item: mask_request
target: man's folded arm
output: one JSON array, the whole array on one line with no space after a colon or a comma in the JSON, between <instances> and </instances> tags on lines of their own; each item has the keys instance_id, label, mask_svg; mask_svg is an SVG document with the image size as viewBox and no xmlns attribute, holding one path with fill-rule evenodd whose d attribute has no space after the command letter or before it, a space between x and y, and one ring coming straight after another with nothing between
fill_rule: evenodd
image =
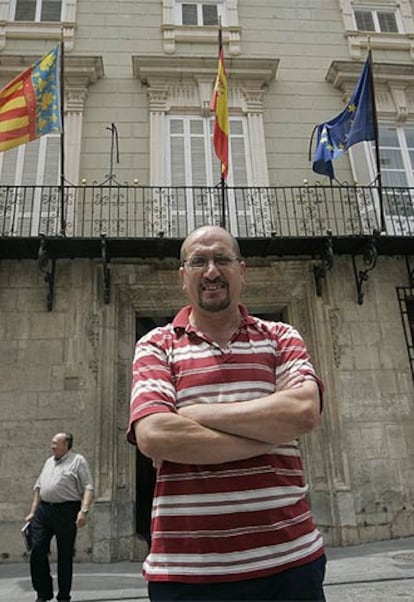
<instances>
[{"instance_id":1,"label":"man's folded arm","mask_svg":"<svg viewBox=\"0 0 414 602\"><path fill-rule=\"evenodd\" d=\"M267 453L273 447L269 444L240 436L217 431L202 425L192 419L175 413L161 412L146 416L135 422L133 426L138 447L143 454L154 459L186 464L217 464L251 458Z\"/></svg>"},{"instance_id":2,"label":"man's folded arm","mask_svg":"<svg viewBox=\"0 0 414 602\"><path fill-rule=\"evenodd\" d=\"M180 415L191 418L203 426L226 433L275 445L289 442L314 429L320 421L320 395L319 388L316 382L310 378L291 388L273 393L265 397L246 401L226 403L208 404L201 403L185 407L179 410Z\"/></svg>"}]
</instances>

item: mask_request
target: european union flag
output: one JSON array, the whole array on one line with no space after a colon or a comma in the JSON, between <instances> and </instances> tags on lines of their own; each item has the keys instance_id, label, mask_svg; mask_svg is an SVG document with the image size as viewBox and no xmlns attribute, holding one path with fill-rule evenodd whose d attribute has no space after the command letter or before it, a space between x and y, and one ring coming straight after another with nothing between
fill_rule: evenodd
<instances>
[{"instance_id":1,"label":"european union flag","mask_svg":"<svg viewBox=\"0 0 414 602\"><path fill-rule=\"evenodd\" d=\"M363 69L356 87L346 108L338 116L327 122L317 126L317 145L312 168L314 172L334 178L334 173L332 161L340 156L353 145L361 141L375 140L375 126L374 103L370 57L368 57Z\"/></svg>"}]
</instances>

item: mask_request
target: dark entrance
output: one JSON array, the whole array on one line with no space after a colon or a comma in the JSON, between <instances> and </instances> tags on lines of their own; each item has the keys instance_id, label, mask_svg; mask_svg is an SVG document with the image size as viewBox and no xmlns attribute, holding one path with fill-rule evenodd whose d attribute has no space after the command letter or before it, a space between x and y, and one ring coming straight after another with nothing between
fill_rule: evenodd
<instances>
[{"instance_id":1,"label":"dark entrance","mask_svg":"<svg viewBox=\"0 0 414 602\"><path fill-rule=\"evenodd\" d=\"M155 482L155 471L150 460L137 449L136 452L136 532L141 536L149 543L150 539L150 528L152 501ZM173 317L161 317L157 318L149 317L137 317L136 322L136 341L155 327L164 325L171 321Z\"/></svg>"},{"instance_id":2,"label":"dark entrance","mask_svg":"<svg viewBox=\"0 0 414 602\"><path fill-rule=\"evenodd\" d=\"M136 532L146 540L149 545L150 539L150 528L152 503L155 481L155 472L151 460L146 457L137 449L136 454ZM163 326L172 320L172 316L155 318L151 317L137 317L136 322L136 338L137 340L152 329L158 326ZM255 314L263 319L275 321L283 320L282 313Z\"/></svg>"}]
</instances>

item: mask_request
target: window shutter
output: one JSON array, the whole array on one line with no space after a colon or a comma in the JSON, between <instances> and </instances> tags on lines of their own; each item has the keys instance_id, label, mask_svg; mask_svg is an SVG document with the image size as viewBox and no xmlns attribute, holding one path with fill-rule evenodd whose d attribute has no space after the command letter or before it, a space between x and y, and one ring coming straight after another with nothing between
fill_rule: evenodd
<instances>
[{"instance_id":1,"label":"window shutter","mask_svg":"<svg viewBox=\"0 0 414 602\"><path fill-rule=\"evenodd\" d=\"M191 159L191 185L196 186L205 186L207 182L207 175L205 149L204 122L200 119L192 119L190 122L190 137Z\"/></svg>"},{"instance_id":2,"label":"window shutter","mask_svg":"<svg viewBox=\"0 0 414 602\"><path fill-rule=\"evenodd\" d=\"M16 185L16 174L18 154L19 148L15 148L5 152L1 153L2 157L1 168L1 181L2 185L7 186L12 186Z\"/></svg>"},{"instance_id":3,"label":"window shutter","mask_svg":"<svg viewBox=\"0 0 414 602\"><path fill-rule=\"evenodd\" d=\"M58 183L60 168L60 136L53 135L55 136L48 136L43 140L46 144L45 162L42 177L43 181L42 183L47 186L56 186Z\"/></svg>"},{"instance_id":4,"label":"window shutter","mask_svg":"<svg viewBox=\"0 0 414 602\"><path fill-rule=\"evenodd\" d=\"M62 0L43 0L42 4L41 13L41 21L45 21L54 22L61 20Z\"/></svg>"},{"instance_id":5,"label":"window shutter","mask_svg":"<svg viewBox=\"0 0 414 602\"><path fill-rule=\"evenodd\" d=\"M36 12L36 0L16 0L15 19L17 21L34 21Z\"/></svg>"},{"instance_id":6,"label":"window shutter","mask_svg":"<svg viewBox=\"0 0 414 602\"><path fill-rule=\"evenodd\" d=\"M245 143L245 138L243 134L243 122L239 119L230 119L230 159L231 163L229 173L229 178L236 187L248 185L247 178L246 152Z\"/></svg>"},{"instance_id":7,"label":"window shutter","mask_svg":"<svg viewBox=\"0 0 414 602\"><path fill-rule=\"evenodd\" d=\"M184 141L184 123L182 119L170 119L170 181L172 186L183 186L186 184L185 171L185 157L184 152L185 148Z\"/></svg>"}]
</instances>

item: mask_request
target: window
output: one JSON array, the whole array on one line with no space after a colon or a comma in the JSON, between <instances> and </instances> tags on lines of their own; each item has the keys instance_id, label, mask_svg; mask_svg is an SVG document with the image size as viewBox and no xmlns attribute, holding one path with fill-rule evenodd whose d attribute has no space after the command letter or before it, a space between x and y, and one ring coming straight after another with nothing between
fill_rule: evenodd
<instances>
[{"instance_id":1,"label":"window","mask_svg":"<svg viewBox=\"0 0 414 602\"><path fill-rule=\"evenodd\" d=\"M214 118L192 117L169 117L167 162L169 182L175 190L175 215L172 222L174 227L180 232L186 232L188 215L195 215L195 223L190 225L190 229L202 224L213 217L219 220L223 210L221 189L218 185L220 181L220 164L215 154L212 142ZM226 183L231 187L236 181L238 187L247 186L249 181L250 165L247 155L248 138L245 118L231 118L229 124L230 131L229 142L229 175ZM234 191L228 190L226 197L226 213L231 222L237 216L238 224L232 224L240 233L240 222L251 222L254 218L250 201L236 211Z\"/></svg>"},{"instance_id":2,"label":"window","mask_svg":"<svg viewBox=\"0 0 414 602\"><path fill-rule=\"evenodd\" d=\"M162 0L163 9L162 28L164 53L169 54L175 54L177 42L194 43L205 43L217 46L217 24L221 21L223 44L228 48L230 55L239 55L241 51L240 46L240 35L241 29L239 25L238 10L238 0Z\"/></svg>"},{"instance_id":3,"label":"window","mask_svg":"<svg viewBox=\"0 0 414 602\"><path fill-rule=\"evenodd\" d=\"M170 117L169 122L169 174L171 186L214 186L220 182L220 164L214 152L212 141L214 118L188 117ZM229 125L230 129L229 146L229 168L228 185L232 186L235 180L239 186L248 186L248 172L245 141L247 140L246 124L244 118L231 118Z\"/></svg>"},{"instance_id":4,"label":"window","mask_svg":"<svg viewBox=\"0 0 414 602\"><path fill-rule=\"evenodd\" d=\"M62 37L62 24L64 24L63 33L64 49L68 51L73 50L75 30L77 25L76 20L77 0L5 0L0 3L0 50L6 47L9 39L19 40L24 39L36 39L44 42L48 41L51 45Z\"/></svg>"},{"instance_id":5,"label":"window","mask_svg":"<svg viewBox=\"0 0 414 602\"><path fill-rule=\"evenodd\" d=\"M414 288L410 287L397 287L397 292L403 324L404 332L409 358L412 376L414 381Z\"/></svg>"},{"instance_id":6,"label":"window","mask_svg":"<svg viewBox=\"0 0 414 602\"><path fill-rule=\"evenodd\" d=\"M181 9L181 13L178 24L190 26L214 26L218 24L220 15L221 19L223 14L222 8L222 4L215 3L197 2L191 3L185 2L181 3L179 1L176 8Z\"/></svg>"},{"instance_id":7,"label":"window","mask_svg":"<svg viewBox=\"0 0 414 602\"><path fill-rule=\"evenodd\" d=\"M357 29L362 31L383 32L397 33L399 30L397 23L396 15L394 11L386 10L369 10L355 9L354 13Z\"/></svg>"},{"instance_id":8,"label":"window","mask_svg":"<svg viewBox=\"0 0 414 602\"><path fill-rule=\"evenodd\" d=\"M62 0L13 0L11 8L13 17L15 21L54 22L62 20Z\"/></svg>"},{"instance_id":9,"label":"window","mask_svg":"<svg viewBox=\"0 0 414 602\"><path fill-rule=\"evenodd\" d=\"M390 51L394 53L397 51L408 52L411 56L414 49L414 24L412 4L409 0L339 0L340 7L343 21L345 36L348 42L350 57L357 60L363 60L366 56L368 44L372 50ZM390 63L393 59L394 54L389 57Z\"/></svg>"},{"instance_id":10,"label":"window","mask_svg":"<svg viewBox=\"0 0 414 602\"><path fill-rule=\"evenodd\" d=\"M7 208L4 214L4 221L0 225L0 230L3 235L25 236L56 231L55 227L58 216L58 206L55 187L57 187L59 178L60 144L60 135L48 135L0 154L0 173L1 185L5 187L16 187L8 189L8 196L2 191L7 197ZM50 187L49 189L39 188L42 186Z\"/></svg>"}]
</instances>

